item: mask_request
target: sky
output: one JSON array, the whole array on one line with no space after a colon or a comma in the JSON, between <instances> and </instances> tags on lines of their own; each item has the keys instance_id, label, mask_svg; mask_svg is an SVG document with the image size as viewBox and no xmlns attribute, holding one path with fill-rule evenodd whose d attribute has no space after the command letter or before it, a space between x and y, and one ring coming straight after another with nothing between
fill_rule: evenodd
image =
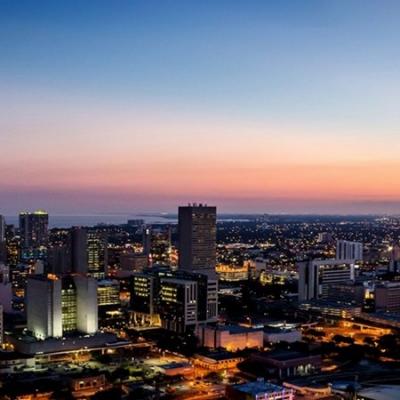
<instances>
[{"instance_id":1,"label":"sky","mask_svg":"<svg viewBox=\"0 0 400 400\"><path fill-rule=\"evenodd\" d=\"M179 203L200 202L216 205L220 212L273 213L400 213L400 24L400 2L385 0L314 0L246 1L204 0L82 1L0 0L0 214L11 215L23 209L43 208L54 214L88 214L102 212L175 212Z\"/></svg>"}]
</instances>

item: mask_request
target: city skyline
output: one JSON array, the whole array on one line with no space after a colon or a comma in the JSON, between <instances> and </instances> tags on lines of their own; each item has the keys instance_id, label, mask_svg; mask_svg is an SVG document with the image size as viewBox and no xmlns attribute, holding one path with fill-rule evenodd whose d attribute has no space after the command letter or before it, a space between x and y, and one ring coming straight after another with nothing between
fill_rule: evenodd
<instances>
[{"instance_id":1,"label":"city skyline","mask_svg":"<svg viewBox=\"0 0 400 400\"><path fill-rule=\"evenodd\" d=\"M399 89L398 68L400 60L397 50L399 35L397 23L400 5L392 0L383 3L351 1L226 2L197 4L185 2L121 2L117 5L102 1L78 4L63 2L3 1L0 5L0 73L2 118L0 123L2 152L0 185L2 214L13 215L25 209L42 208L53 214L83 215L98 212L173 212L177 205L195 201L218 205L219 212L337 214L400 213L400 184L398 180L400 142L397 138Z\"/></svg>"}]
</instances>

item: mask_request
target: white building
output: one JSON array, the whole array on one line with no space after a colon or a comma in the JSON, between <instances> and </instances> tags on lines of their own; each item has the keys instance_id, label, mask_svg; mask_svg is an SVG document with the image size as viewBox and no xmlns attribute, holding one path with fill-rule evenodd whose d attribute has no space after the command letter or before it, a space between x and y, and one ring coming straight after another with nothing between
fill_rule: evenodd
<instances>
[{"instance_id":1,"label":"white building","mask_svg":"<svg viewBox=\"0 0 400 400\"><path fill-rule=\"evenodd\" d=\"M357 242L344 240L338 240L336 247L336 259L342 261L346 260L361 261L363 260L363 245L361 242Z\"/></svg>"},{"instance_id":2,"label":"white building","mask_svg":"<svg viewBox=\"0 0 400 400\"><path fill-rule=\"evenodd\" d=\"M329 285L339 283L354 281L354 267L353 260L346 260L340 261L333 259L329 259L327 260L309 260L298 263L299 280L298 287L298 295L299 301L305 301L314 299L325 298L327 297Z\"/></svg>"},{"instance_id":3,"label":"white building","mask_svg":"<svg viewBox=\"0 0 400 400\"><path fill-rule=\"evenodd\" d=\"M221 348L231 351L235 351L247 348L262 348L264 341L264 334L262 329L255 329L237 325L219 325L215 326L205 325L199 325L196 330L196 334L202 346L214 349Z\"/></svg>"},{"instance_id":4,"label":"white building","mask_svg":"<svg viewBox=\"0 0 400 400\"><path fill-rule=\"evenodd\" d=\"M63 330L62 325L61 283L60 279L54 276L44 277L46 276L37 276L28 279L25 300L25 305L27 316L27 324L28 330L32 332L33 336L39 339L44 339L48 337L62 337Z\"/></svg>"},{"instance_id":5,"label":"white building","mask_svg":"<svg viewBox=\"0 0 400 400\"><path fill-rule=\"evenodd\" d=\"M51 337L58 338L62 337L67 332L72 332L77 331L87 334L93 334L97 331L98 327L97 292L97 283L95 279L81 276L68 276L61 278L54 275L46 276L33 276L28 279L25 302L27 317L27 327L37 339L45 339Z\"/></svg>"}]
</instances>

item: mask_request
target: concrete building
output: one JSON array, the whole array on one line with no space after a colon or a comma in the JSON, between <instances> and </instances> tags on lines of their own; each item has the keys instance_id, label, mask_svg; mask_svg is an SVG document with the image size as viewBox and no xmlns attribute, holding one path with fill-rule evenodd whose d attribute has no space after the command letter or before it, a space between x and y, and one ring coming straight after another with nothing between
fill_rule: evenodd
<instances>
[{"instance_id":1,"label":"concrete building","mask_svg":"<svg viewBox=\"0 0 400 400\"><path fill-rule=\"evenodd\" d=\"M27 317L27 329L32 332L33 336L39 339L44 339L50 337L62 337L63 332L62 327L62 323L61 280L55 276L37 276L28 278L25 299L25 306Z\"/></svg>"},{"instance_id":2,"label":"concrete building","mask_svg":"<svg viewBox=\"0 0 400 400\"><path fill-rule=\"evenodd\" d=\"M377 311L394 312L400 312L400 282L382 282L375 285L375 307Z\"/></svg>"},{"instance_id":3,"label":"concrete building","mask_svg":"<svg viewBox=\"0 0 400 400\"><path fill-rule=\"evenodd\" d=\"M198 272L215 273L216 261L216 207L194 204L179 208L178 217L179 243L179 269L191 272Z\"/></svg>"},{"instance_id":4,"label":"concrete building","mask_svg":"<svg viewBox=\"0 0 400 400\"><path fill-rule=\"evenodd\" d=\"M98 314L97 281L92 278L81 276L74 276L74 280L77 290L77 331L88 334L93 334L97 332L98 328Z\"/></svg>"},{"instance_id":5,"label":"concrete building","mask_svg":"<svg viewBox=\"0 0 400 400\"><path fill-rule=\"evenodd\" d=\"M299 301L306 301L314 299L325 298L328 296L329 285L354 281L355 276L354 273L354 264L350 261L340 261L333 259L329 259L327 260L309 260L298 263L299 280L298 287L298 297Z\"/></svg>"},{"instance_id":6,"label":"concrete building","mask_svg":"<svg viewBox=\"0 0 400 400\"><path fill-rule=\"evenodd\" d=\"M206 325L199 325L196 331L196 334L202 346L214 349L222 348L231 351L241 350L247 348L263 348L264 334L262 329L256 329L235 325L218 325L214 326Z\"/></svg>"},{"instance_id":7,"label":"concrete building","mask_svg":"<svg viewBox=\"0 0 400 400\"><path fill-rule=\"evenodd\" d=\"M52 275L45 276L37 275L28 278L25 300L25 305L27 316L27 326L29 331L31 331L33 336L39 339L45 339L50 337L57 338L62 337L65 333L78 331L87 334L93 334L97 331L98 327L97 294L97 283L94 279L81 276L66 276L62 278Z\"/></svg>"},{"instance_id":8,"label":"concrete building","mask_svg":"<svg viewBox=\"0 0 400 400\"><path fill-rule=\"evenodd\" d=\"M336 247L336 259L340 261L347 261L352 260L353 262L358 261L363 261L363 244L359 242L350 241L344 240L338 240Z\"/></svg>"}]
</instances>

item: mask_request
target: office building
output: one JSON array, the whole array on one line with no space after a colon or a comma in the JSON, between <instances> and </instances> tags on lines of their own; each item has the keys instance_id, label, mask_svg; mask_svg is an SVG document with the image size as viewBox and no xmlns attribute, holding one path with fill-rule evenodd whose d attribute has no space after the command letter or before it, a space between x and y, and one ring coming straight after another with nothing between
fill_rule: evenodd
<instances>
[{"instance_id":1,"label":"office building","mask_svg":"<svg viewBox=\"0 0 400 400\"><path fill-rule=\"evenodd\" d=\"M134 274L131 279L131 306L133 313L133 323L145 325L152 321L159 323L166 329L173 331L180 332L193 328L198 324L217 321L218 313L218 303L217 284L215 280L211 280L207 275L198 273L190 273L179 271L173 272L166 268L151 270L141 273Z\"/></svg>"},{"instance_id":2,"label":"office building","mask_svg":"<svg viewBox=\"0 0 400 400\"><path fill-rule=\"evenodd\" d=\"M48 238L48 213L42 210L38 210L32 213L28 212L21 212L19 216L19 227L21 239L21 244L23 248L38 248L43 246L47 246Z\"/></svg>"},{"instance_id":3,"label":"office building","mask_svg":"<svg viewBox=\"0 0 400 400\"><path fill-rule=\"evenodd\" d=\"M354 281L354 265L350 262L343 262L333 259L329 259L327 260L311 260L300 262L298 264L299 281L298 286L298 297L299 301L306 301L314 299L326 298L328 295L329 285Z\"/></svg>"},{"instance_id":4,"label":"office building","mask_svg":"<svg viewBox=\"0 0 400 400\"><path fill-rule=\"evenodd\" d=\"M400 282L381 282L375 285L375 305L376 311L393 312L400 312Z\"/></svg>"},{"instance_id":5,"label":"office building","mask_svg":"<svg viewBox=\"0 0 400 400\"><path fill-rule=\"evenodd\" d=\"M198 304L197 283L193 281L169 278L160 280L159 306L159 310L163 328L180 333L184 333L188 327L195 326L197 322Z\"/></svg>"},{"instance_id":6,"label":"office building","mask_svg":"<svg viewBox=\"0 0 400 400\"><path fill-rule=\"evenodd\" d=\"M358 261L363 261L363 244L359 242L356 242L344 240L338 240L336 247L336 259L340 261L347 261L352 260L353 262Z\"/></svg>"},{"instance_id":7,"label":"office building","mask_svg":"<svg viewBox=\"0 0 400 400\"><path fill-rule=\"evenodd\" d=\"M216 207L209 206L200 204L200 205L193 204L187 206L179 207L178 219L179 241L179 269L191 272L202 272L215 275L216 259Z\"/></svg>"},{"instance_id":8,"label":"office building","mask_svg":"<svg viewBox=\"0 0 400 400\"><path fill-rule=\"evenodd\" d=\"M147 256L149 265L164 265L169 266L171 262L170 258L171 256L171 226L167 225L162 227L146 227L143 231L143 254Z\"/></svg>"},{"instance_id":9,"label":"office building","mask_svg":"<svg viewBox=\"0 0 400 400\"><path fill-rule=\"evenodd\" d=\"M99 325L102 326L107 326L111 325L113 321L121 317L120 285L119 281L115 280L110 280L106 279L98 281L97 290L98 313Z\"/></svg>"},{"instance_id":10,"label":"office building","mask_svg":"<svg viewBox=\"0 0 400 400\"><path fill-rule=\"evenodd\" d=\"M87 250L88 274L93 277L97 279L104 279L107 273L108 261L108 252L107 248L108 244L107 236L106 232L99 230L89 230L87 233Z\"/></svg>"},{"instance_id":11,"label":"office building","mask_svg":"<svg viewBox=\"0 0 400 400\"><path fill-rule=\"evenodd\" d=\"M28 278L25 300L25 305L27 316L27 326L29 331L31 331L33 336L39 339L45 339L50 337L59 338L68 333L77 331L86 334L93 334L98 330L97 283L94 279L81 276L68 275L61 278L55 275L47 275L49 276L37 275Z\"/></svg>"}]
</instances>

